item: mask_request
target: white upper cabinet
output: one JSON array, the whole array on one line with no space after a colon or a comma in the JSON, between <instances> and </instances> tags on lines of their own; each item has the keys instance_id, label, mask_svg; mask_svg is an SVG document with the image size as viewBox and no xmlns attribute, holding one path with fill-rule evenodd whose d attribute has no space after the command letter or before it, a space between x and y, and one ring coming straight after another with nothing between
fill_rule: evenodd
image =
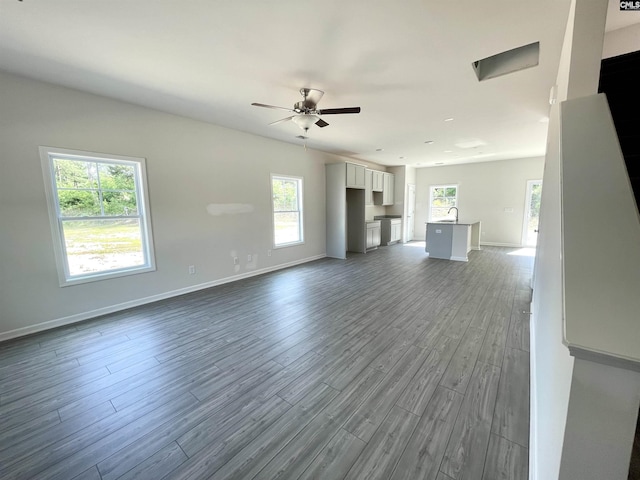
<instances>
[{"instance_id":1,"label":"white upper cabinet","mask_svg":"<svg viewBox=\"0 0 640 480\"><path fill-rule=\"evenodd\" d=\"M389 206L394 204L394 187L395 177L393 174L385 173L383 175L383 193L382 198L383 196L382 205L385 206Z\"/></svg>"},{"instance_id":2,"label":"white upper cabinet","mask_svg":"<svg viewBox=\"0 0 640 480\"><path fill-rule=\"evenodd\" d=\"M384 172L374 170L372 173L373 173L373 179L372 190L375 192L383 192L384 186Z\"/></svg>"},{"instance_id":3,"label":"white upper cabinet","mask_svg":"<svg viewBox=\"0 0 640 480\"><path fill-rule=\"evenodd\" d=\"M366 185L365 179L366 175L365 174L366 168L363 166L350 163L346 163L346 187L348 188L365 189Z\"/></svg>"},{"instance_id":4,"label":"white upper cabinet","mask_svg":"<svg viewBox=\"0 0 640 480\"><path fill-rule=\"evenodd\" d=\"M365 205L373 205L373 192L372 188L373 182L373 171L369 169L366 169L365 174Z\"/></svg>"},{"instance_id":5,"label":"white upper cabinet","mask_svg":"<svg viewBox=\"0 0 640 480\"><path fill-rule=\"evenodd\" d=\"M373 174L373 203L376 205L389 206L394 205L394 188L395 176L396 175L384 172L376 172L374 169ZM376 173L380 174L382 186L381 190L375 191Z\"/></svg>"}]
</instances>

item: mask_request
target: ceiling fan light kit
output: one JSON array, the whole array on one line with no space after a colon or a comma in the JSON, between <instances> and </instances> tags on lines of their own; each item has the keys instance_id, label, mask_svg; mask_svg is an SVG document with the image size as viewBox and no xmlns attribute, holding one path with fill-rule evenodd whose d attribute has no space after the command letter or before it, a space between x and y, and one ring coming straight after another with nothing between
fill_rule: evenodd
<instances>
[{"instance_id":1,"label":"ceiling fan light kit","mask_svg":"<svg viewBox=\"0 0 640 480\"><path fill-rule=\"evenodd\" d=\"M306 131L314 124L319 120L320 120L318 116L311 114L303 114L295 116L290 119L295 123L302 129Z\"/></svg>"},{"instance_id":2,"label":"ceiling fan light kit","mask_svg":"<svg viewBox=\"0 0 640 480\"><path fill-rule=\"evenodd\" d=\"M360 113L360 107L352 107L325 109L323 110L317 109L317 104L324 94L324 92L320 90L308 88L301 88L300 90L303 100L295 103L293 109L265 104L259 103L252 103L252 105L265 108L278 109L295 113L295 115L270 123L271 126L291 120L302 129L306 133L314 124L321 128L328 126L329 124L318 116L323 115L350 114Z\"/></svg>"}]
</instances>

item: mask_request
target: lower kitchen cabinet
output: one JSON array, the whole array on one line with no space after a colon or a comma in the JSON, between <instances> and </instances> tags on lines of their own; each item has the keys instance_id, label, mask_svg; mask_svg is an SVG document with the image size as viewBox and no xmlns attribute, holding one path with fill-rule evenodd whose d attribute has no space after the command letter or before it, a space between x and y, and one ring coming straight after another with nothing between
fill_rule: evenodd
<instances>
[{"instance_id":1,"label":"lower kitchen cabinet","mask_svg":"<svg viewBox=\"0 0 640 480\"><path fill-rule=\"evenodd\" d=\"M400 241L402 237L402 218L381 218L381 245L390 245L396 243Z\"/></svg>"},{"instance_id":2,"label":"lower kitchen cabinet","mask_svg":"<svg viewBox=\"0 0 640 480\"><path fill-rule=\"evenodd\" d=\"M366 224L366 249L369 250L376 248L381 244L381 221L367 221Z\"/></svg>"}]
</instances>

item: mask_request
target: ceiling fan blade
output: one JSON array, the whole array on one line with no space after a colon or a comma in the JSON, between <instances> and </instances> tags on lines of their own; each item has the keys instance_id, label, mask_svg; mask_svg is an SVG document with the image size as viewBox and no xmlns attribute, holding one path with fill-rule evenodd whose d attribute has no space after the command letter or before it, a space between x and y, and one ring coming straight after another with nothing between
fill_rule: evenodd
<instances>
[{"instance_id":1,"label":"ceiling fan blade","mask_svg":"<svg viewBox=\"0 0 640 480\"><path fill-rule=\"evenodd\" d=\"M287 117L283 119L278 120L271 123L268 125L273 125L285 122L293 119L296 115L288 117Z\"/></svg>"},{"instance_id":2,"label":"ceiling fan blade","mask_svg":"<svg viewBox=\"0 0 640 480\"><path fill-rule=\"evenodd\" d=\"M320 119L314 124L321 128L323 128L329 125L328 123L321 119Z\"/></svg>"},{"instance_id":3,"label":"ceiling fan blade","mask_svg":"<svg viewBox=\"0 0 640 480\"><path fill-rule=\"evenodd\" d=\"M319 115L343 114L355 114L360 113L361 109L360 107L348 107L344 108L337 108L317 110L316 113Z\"/></svg>"},{"instance_id":4,"label":"ceiling fan blade","mask_svg":"<svg viewBox=\"0 0 640 480\"><path fill-rule=\"evenodd\" d=\"M265 104L257 103L253 103L250 105L266 108L283 110L291 112L295 112L295 110L289 108L276 106L269 105Z\"/></svg>"}]
</instances>

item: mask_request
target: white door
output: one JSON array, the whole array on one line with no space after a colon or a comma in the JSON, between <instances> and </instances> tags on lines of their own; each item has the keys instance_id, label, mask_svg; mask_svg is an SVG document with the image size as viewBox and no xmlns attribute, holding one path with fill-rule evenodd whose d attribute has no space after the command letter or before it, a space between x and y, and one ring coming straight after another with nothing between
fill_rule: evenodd
<instances>
[{"instance_id":1,"label":"white door","mask_svg":"<svg viewBox=\"0 0 640 480\"><path fill-rule=\"evenodd\" d=\"M542 184L542 180L531 180L527 182L527 187L525 211L522 243L524 246L535 247L537 243L539 219Z\"/></svg>"},{"instance_id":2,"label":"white door","mask_svg":"<svg viewBox=\"0 0 640 480\"><path fill-rule=\"evenodd\" d=\"M406 241L412 241L414 237L415 220L415 204L416 200L415 185L413 184L407 184L408 193L406 221Z\"/></svg>"}]
</instances>

